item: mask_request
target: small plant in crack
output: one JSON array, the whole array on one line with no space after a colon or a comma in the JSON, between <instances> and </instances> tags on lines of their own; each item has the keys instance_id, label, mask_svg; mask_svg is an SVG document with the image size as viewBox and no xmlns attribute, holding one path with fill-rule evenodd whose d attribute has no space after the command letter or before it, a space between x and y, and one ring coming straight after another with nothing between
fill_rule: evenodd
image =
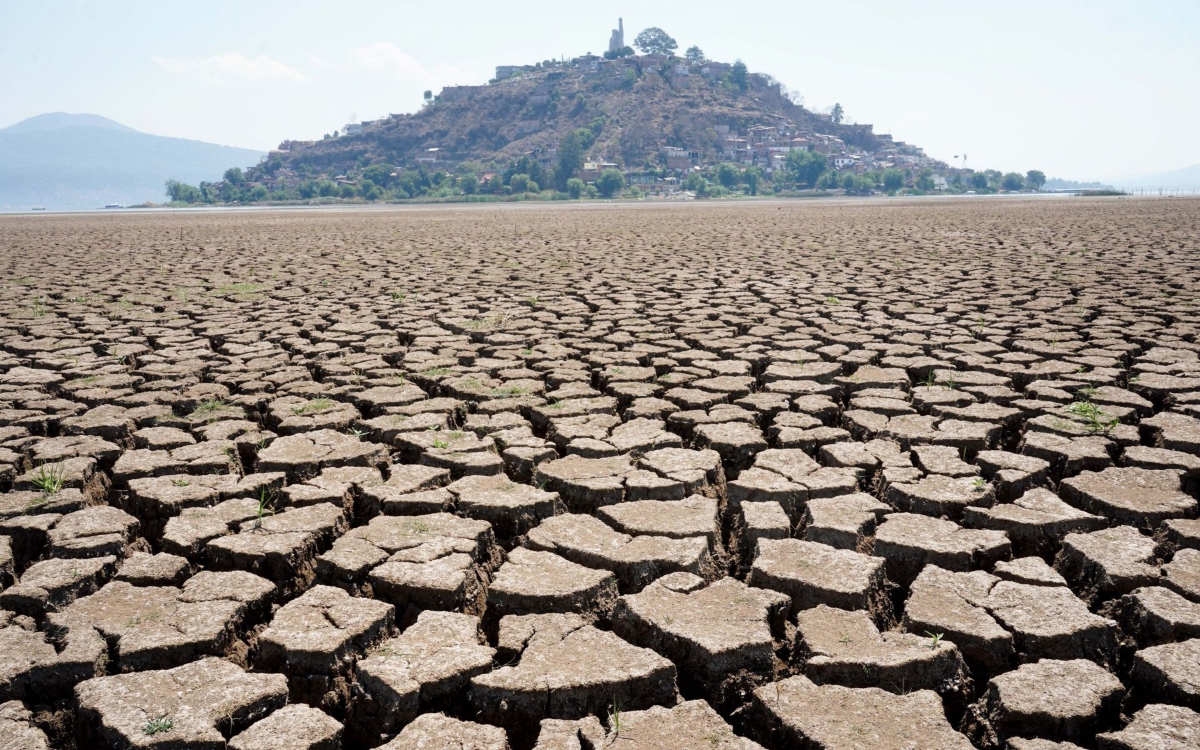
<instances>
[{"instance_id":1,"label":"small plant in crack","mask_svg":"<svg viewBox=\"0 0 1200 750\"><path fill-rule=\"evenodd\" d=\"M63 462L58 462L54 464L43 464L38 467L38 471L30 481L32 485L42 493L43 497L49 497L58 493L65 486L66 472Z\"/></svg>"},{"instance_id":2,"label":"small plant in crack","mask_svg":"<svg viewBox=\"0 0 1200 750\"><path fill-rule=\"evenodd\" d=\"M1077 401L1067 408L1070 413L1083 418L1089 431L1095 433L1101 433L1106 434L1119 424L1119 419L1115 417L1111 418L1097 406L1089 401Z\"/></svg>"},{"instance_id":3,"label":"small plant in crack","mask_svg":"<svg viewBox=\"0 0 1200 750\"><path fill-rule=\"evenodd\" d=\"M443 440L435 440L432 445L433 448L438 449L444 449L448 448L450 444L449 441Z\"/></svg>"},{"instance_id":4,"label":"small plant in crack","mask_svg":"<svg viewBox=\"0 0 1200 750\"><path fill-rule=\"evenodd\" d=\"M517 396L524 395L527 391L527 389L519 386L505 386L491 391L492 396L498 398L516 397Z\"/></svg>"},{"instance_id":5,"label":"small plant in crack","mask_svg":"<svg viewBox=\"0 0 1200 750\"><path fill-rule=\"evenodd\" d=\"M619 737L622 728L619 701L614 694L613 702L610 713L610 724L615 737Z\"/></svg>"},{"instance_id":6,"label":"small plant in crack","mask_svg":"<svg viewBox=\"0 0 1200 750\"><path fill-rule=\"evenodd\" d=\"M276 498L276 494L274 490L266 487L260 489L256 513L255 528L256 530L261 528L264 515L273 515L274 511L273 507Z\"/></svg>"},{"instance_id":7,"label":"small plant in crack","mask_svg":"<svg viewBox=\"0 0 1200 750\"><path fill-rule=\"evenodd\" d=\"M942 644L944 637L944 633L932 633L927 630L925 634L931 638L931 650L937 650Z\"/></svg>"},{"instance_id":8,"label":"small plant in crack","mask_svg":"<svg viewBox=\"0 0 1200 750\"><path fill-rule=\"evenodd\" d=\"M330 399L325 398L321 398L310 401L303 405L292 409L292 413L296 415L303 415L315 412L323 411L331 408L335 406L336 402Z\"/></svg>"},{"instance_id":9,"label":"small plant in crack","mask_svg":"<svg viewBox=\"0 0 1200 750\"><path fill-rule=\"evenodd\" d=\"M165 715L149 720L142 730L145 735L151 736L170 731L173 727L173 720L169 717Z\"/></svg>"},{"instance_id":10,"label":"small plant in crack","mask_svg":"<svg viewBox=\"0 0 1200 750\"><path fill-rule=\"evenodd\" d=\"M186 487L190 485L190 481L185 479L177 478L172 480L172 485L176 487Z\"/></svg>"},{"instance_id":11,"label":"small plant in crack","mask_svg":"<svg viewBox=\"0 0 1200 750\"><path fill-rule=\"evenodd\" d=\"M225 408L226 404L223 400L218 399L201 402L194 408L190 415L192 417L203 417Z\"/></svg>"}]
</instances>

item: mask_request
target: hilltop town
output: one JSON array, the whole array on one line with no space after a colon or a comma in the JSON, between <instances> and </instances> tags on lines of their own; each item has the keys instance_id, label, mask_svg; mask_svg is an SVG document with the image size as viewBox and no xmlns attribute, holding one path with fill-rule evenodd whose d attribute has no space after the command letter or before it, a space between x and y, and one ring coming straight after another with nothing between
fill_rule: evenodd
<instances>
[{"instance_id":1,"label":"hilltop town","mask_svg":"<svg viewBox=\"0 0 1200 750\"><path fill-rule=\"evenodd\" d=\"M872 124L850 123L839 103L826 113L807 110L801 97L767 74L750 72L744 63L711 60L695 45L678 55L678 43L660 28L645 29L628 46L622 19L611 34L605 54L498 67L488 83L425 92L425 104L418 112L347 124L315 141L287 140L248 171L231 168L220 183L168 184L172 199L182 203L336 199L389 200L478 200L504 198L566 198L626 196L717 197L734 194L792 194L808 191L851 193L957 191L993 192L1038 189L1046 178L1037 170L1022 174L972 170L928 156L922 148L874 131Z\"/></svg>"}]
</instances>

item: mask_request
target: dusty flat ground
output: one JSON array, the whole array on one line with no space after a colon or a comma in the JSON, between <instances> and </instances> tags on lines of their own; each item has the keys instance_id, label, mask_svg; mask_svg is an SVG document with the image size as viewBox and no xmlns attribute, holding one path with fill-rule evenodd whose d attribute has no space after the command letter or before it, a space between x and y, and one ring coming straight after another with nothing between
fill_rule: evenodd
<instances>
[{"instance_id":1,"label":"dusty flat ground","mask_svg":"<svg viewBox=\"0 0 1200 750\"><path fill-rule=\"evenodd\" d=\"M0 748L729 748L930 749L1197 748L1200 732L1200 200L1070 199L423 209L0 217Z\"/></svg>"}]
</instances>

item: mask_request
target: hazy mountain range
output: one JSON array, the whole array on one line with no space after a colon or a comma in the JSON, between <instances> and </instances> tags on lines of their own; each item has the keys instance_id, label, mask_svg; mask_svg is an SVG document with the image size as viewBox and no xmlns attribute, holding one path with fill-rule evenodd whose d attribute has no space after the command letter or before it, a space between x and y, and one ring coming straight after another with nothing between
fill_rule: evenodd
<instances>
[{"instance_id":1,"label":"hazy mountain range","mask_svg":"<svg viewBox=\"0 0 1200 750\"><path fill-rule=\"evenodd\" d=\"M219 180L227 167L255 165L265 152L143 133L101 116L88 114L49 113L32 117L0 130L0 211L26 211L36 205L51 210L91 209L110 204L134 204L148 201L161 202L166 199L164 184L168 177L190 183Z\"/></svg>"},{"instance_id":2,"label":"hazy mountain range","mask_svg":"<svg viewBox=\"0 0 1200 750\"><path fill-rule=\"evenodd\" d=\"M1184 168L1151 174L1139 175L1111 180L1118 188L1138 188L1155 189L1160 188L1178 190L1200 190L1200 164Z\"/></svg>"}]
</instances>

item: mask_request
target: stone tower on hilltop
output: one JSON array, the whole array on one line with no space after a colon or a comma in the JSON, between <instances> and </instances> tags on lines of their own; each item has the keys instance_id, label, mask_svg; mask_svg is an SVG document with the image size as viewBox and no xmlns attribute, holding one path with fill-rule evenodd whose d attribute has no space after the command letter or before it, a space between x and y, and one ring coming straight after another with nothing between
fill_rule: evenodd
<instances>
[{"instance_id":1,"label":"stone tower on hilltop","mask_svg":"<svg viewBox=\"0 0 1200 750\"><path fill-rule=\"evenodd\" d=\"M623 18L619 18L619 24L618 29L613 30L611 34L608 48L610 52L625 48L623 25Z\"/></svg>"}]
</instances>

